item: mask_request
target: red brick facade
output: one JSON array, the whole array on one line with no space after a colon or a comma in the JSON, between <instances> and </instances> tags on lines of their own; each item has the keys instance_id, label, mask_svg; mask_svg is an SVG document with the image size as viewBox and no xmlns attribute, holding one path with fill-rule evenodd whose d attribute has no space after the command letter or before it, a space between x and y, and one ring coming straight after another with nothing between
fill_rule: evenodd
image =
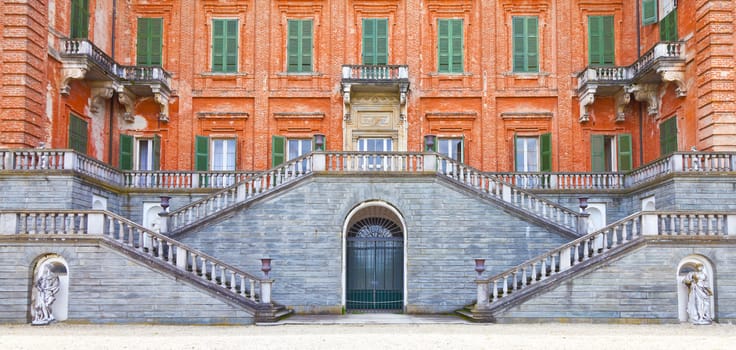
<instances>
[{"instance_id":1,"label":"red brick facade","mask_svg":"<svg viewBox=\"0 0 736 350\"><path fill-rule=\"evenodd\" d=\"M612 15L616 67L630 66L660 42L660 24L641 24L641 1L615 0L504 0L492 1L470 0L169 0L155 1L89 0L89 40L119 65L136 65L136 40L138 17L163 18L163 68L171 74L170 92L162 102L157 92L134 95L128 104L119 85L104 85L89 72L83 77L68 77L59 41L70 34L70 1L4 1L1 31L0 148L36 147L41 142L56 148L68 148L70 112L86 120L89 126L87 154L117 166L121 133L141 137L162 136L161 165L162 169L195 169L194 136L237 138L236 169L265 169L271 167L272 135L306 139L317 133L326 134L326 150L352 150L356 135L397 135L394 150L421 151L425 134L464 139L464 162L486 171L514 170L514 136L537 136L551 132L552 171L591 171L591 135L631 134L634 167L660 157L660 123L673 117L677 117L677 150L736 151L736 63L735 6L731 0L678 1L677 37L685 45L684 60L673 74L658 71L645 80L655 90L647 95L625 90L628 103L620 103L621 93L606 93L599 86L592 101L582 109L578 74L588 67L589 38L588 16ZM357 84L345 95L342 66L361 64L363 18L388 18L388 64L408 66L408 92L376 89L370 84ZM515 15L538 17L539 73L514 73L512 19ZM313 20L313 68L311 73L287 73L287 23L295 18ZM212 73L212 19L238 19L237 73ZM463 19L463 73L457 74L438 73L438 19ZM385 131L361 131L360 113L370 114L370 101L382 100L395 115ZM70 94L61 94L68 79Z\"/></svg>"}]
</instances>

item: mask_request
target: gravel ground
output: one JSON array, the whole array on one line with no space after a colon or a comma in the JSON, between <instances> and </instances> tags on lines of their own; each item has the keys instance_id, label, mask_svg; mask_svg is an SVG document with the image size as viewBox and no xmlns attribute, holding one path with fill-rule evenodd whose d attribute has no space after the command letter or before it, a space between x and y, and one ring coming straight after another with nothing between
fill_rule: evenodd
<instances>
[{"instance_id":1,"label":"gravel ground","mask_svg":"<svg viewBox=\"0 0 736 350\"><path fill-rule=\"evenodd\" d=\"M695 326L687 324L665 325L548 324L403 324L381 325L288 325L266 326L187 326L133 325L79 325L59 323L43 327L33 327L29 325L0 325L0 349L230 349L477 349L652 349L733 349L736 345L736 325Z\"/></svg>"}]
</instances>

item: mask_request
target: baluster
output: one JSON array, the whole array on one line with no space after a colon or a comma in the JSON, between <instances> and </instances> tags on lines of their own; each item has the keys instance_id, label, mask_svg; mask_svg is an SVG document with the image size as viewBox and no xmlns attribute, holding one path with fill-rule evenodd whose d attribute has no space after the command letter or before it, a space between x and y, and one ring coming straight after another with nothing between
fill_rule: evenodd
<instances>
[{"instance_id":1,"label":"baluster","mask_svg":"<svg viewBox=\"0 0 736 350\"><path fill-rule=\"evenodd\" d=\"M207 260L205 257L201 257L201 275L202 279L207 280L209 279L207 275Z\"/></svg>"},{"instance_id":2,"label":"baluster","mask_svg":"<svg viewBox=\"0 0 736 350\"><path fill-rule=\"evenodd\" d=\"M532 262L534 263L531 263L531 272L530 270L531 276L530 275L529 285L530 285L536 282L537 273L536 272L536 262Z\"/></svg>"},{"instance_id":3,"label":"baluster","mask_svg":"<svg viewBox=\"0 0 736 350\"><path fill-rule=\"evenodd\" d=\"M168 241L165 241L168 252L167 258L169 263L173 265L175 264L174 261L174 249L171 247L173 246L172 243L167 240Z\"/></svg>"},{"instance_id":4,"label":"baluster","mask_svg":"<svg viewBox=\"0 0 736 350\"><path fill-rule=\"evenodd\" d=\"M163 260L163 245L161 240L159 237L155 237L155 241L157 246L157 257L162 260Z\"/></svg>"},{"instance_id":5,"label":"baluster","mask_svg":"<svg viewBox=\"0 0 736 350\"><path fill-rule=\"evenodd\" d=\"M492 294L493 296L492 301L494 302L498 300L498 293L497 284L497 280L493 280L493 285Z\"/></svg>"},{"instance_id":6,"label":"baluster","mask_svg":"<svg viewBox=\"0 0 736 350\"><path fill-rule=\"evenodd\" d=\"M511 289L515 291L515 290L519 289L517 278L518 276L518 271L514 270L516 271L512 272L512 284Z\"/></svg>"},{"instance_id":7,"label":"baluster","mask_svg":"<svg viewBox=\"0 0 736 350\"><path fill-rule=\"evenodd\" d=\"M551 260L550 271L549 275L552 276L555 272L559 270L559 269L557 265L557 254L559 254L559 252L554 254L550 257Z\"/></svg>"},{"instance_id":8,"label":"baluster","mask_svg":"<svg viewBox=\"0 0 736 350\"><path fill-rule=\"evenodd\" d=\"M256 283L255 279L250 278L250 288L249 292L250 296L250 300L254 302L256 301L255 297Z\"/></svg>"},{"instance_id":9,"label":"baluster","mask_svg":"<svg viewBox=\"0 0 736 350\"><path fill-rule=\"evenodd\" d=\"M239 294L243 296L243 297L247 297L246 290L245 280L245 276L244 275L240 275L240 290Z\"/></svg>"},{"instance_id":10,"label":"baluster","mask_svg":"<svg viewBox=\"0 0 736 350\"><path fill-rule=\"evenodd\" d=\"M236 293L236 285L235 276L235 272L231 271L230 272L231 277L230 280L230 290L234 293Z\"/></svg>"},{"instance_id":11,"label":"baluster","mask_svg":"<svg viewBox=\"0 0 736 350\"><path fill-rule=\"evenodd\" d=\"M544 258L541 263L540 270L540 281L546 279L547 262L547 258Z\"/></svg>"}]
</instances>

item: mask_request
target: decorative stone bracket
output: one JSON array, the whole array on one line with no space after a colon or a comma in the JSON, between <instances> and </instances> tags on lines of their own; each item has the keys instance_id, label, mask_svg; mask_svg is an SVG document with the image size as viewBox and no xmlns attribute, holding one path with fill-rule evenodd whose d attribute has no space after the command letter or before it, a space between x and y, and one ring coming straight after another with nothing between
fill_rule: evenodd
<instances>
[{"instance_id":1,"label":"decorative stone bracket","mask_svg":"<svg viewBox=\"0 0 736 350\"><path fill-rule=\"evenodd\" d=\"M91 89L91 98L90 111L95 114L99 112L104 105L106 100L112 98L115 89L111 83L107 83L99 86L93 86Z\"/></svg>"},{"instance_id":2,"label":"decorative stone bracket","mask_svg":"<svg viewBox=\"0 0 736 350\"><path fill-rule=\"evenodd\" d=\"M122 113L124 121L132 123L134 120L134 115L135 101L136 99L134 95L122 87L119 87L118 92L118 100L121 105L123 105L125 112Z\"/></svg>"},{"instance_id":3,"label":"decorative stone bracket","mask_svg":"<svg viewBox=\"0 0 736 350\"><path fill-rule=\"evenodd\" d=\"M597 88L596 86L590 86L579 95L579 100L580 114L579 123L588 122L590 119L589 107L594 103L595 99L595 95Z\"/></svg>"},{"instance_id":4,"label":"decorative stone bracket","mask_svg":"<svg viewBox=\"0 0 736 350\"><path fill-rule=\"evenodd\" d=\"M72 79L80 80L84 78L88 72L88 68L86 64L65 64L62 70L62 78L60 91L61 95L66 96L70 95L70 83Z\"/></svg>"},{"instance_id":5,"label":"decorative stone bracket","mask_svg":"<svg viewBox=\"0 0 736 350\"><path fill-rule=\"evenodd\" d=\"M630 102L631 98L631 94L624 88L615 95L616 117L615 122L623 122L625 119L625 113L624 111L626 107Z\"/></svg>"},{"instance_id":6,"label":"decorative stone bracket","mask_svg":"<svg viewBox=\"0 0 736 350\"><path fill-rule=\"evenodd\" d=\"M653 116L658 115L659 105L658 84L632 84L632 85L625 87L625 92L633 94L636 101L643 102L647 103L647 111L648 115Z\"/></svg>"},{"instance_id":7,"label":"decorative stone bracket","mask_svg":"<svg viewBox=\"0 0 736 350\"><path fill-rule=\"evenodd\" d=\"M159 91L154 90L154 101L159 104L160 112L158 117L159 121L169 123L169 97L168 93L165 93L159 90Z\"/></svg>"},{"instance_id":8,"label":"decorative stone bracket","mask_svg":"<svg viewBox=\"0 0 736 350\"><path fill-rule=\"evenodd\" d=\"M667 82L671 82L676 83L677 87L675 91L678 98L686 97L687 91L687 87L685 81L685 75L684 66L680 65L673 67L661 67L657 69L657 73L661 75L663 81Z\"/></svg>"}]
</instances>

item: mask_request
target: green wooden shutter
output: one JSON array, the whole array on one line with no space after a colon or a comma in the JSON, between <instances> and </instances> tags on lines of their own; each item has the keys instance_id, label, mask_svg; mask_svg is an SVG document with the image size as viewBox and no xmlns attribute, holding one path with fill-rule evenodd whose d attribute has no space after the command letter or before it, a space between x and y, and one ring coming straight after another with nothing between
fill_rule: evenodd
<instances>
[{"instance_id":1,"label":"green wooden shutter","mask_svg":"<svg viewBox=\"0 0 736 350\"><path fill-rule=\"evenodd\" d=\"M272 167L275 167L285 162L285 147L286 139L282 136L278 136L274 135L272 138Z\"/></svg>"},{"instance_id":2,"label":"green wooden shutter","mask_svg":"<svg viewBox=\"0 0 736 350\"><path fill-rule=\"evenodd\" d=\"M137 45L137 65L156 66L162 66L162 29L163 19L161 18L138 18Z\"/></svg>"},{"instance_id":3,"label":"green wooden shutter","mask_svg":"<svg viewBox=\"0 0 736 350\"><path fill-rule=\"evenodd\" d=\"M443 73L450 72L450 29L449 20L443 19L438 19L438 72Z\"/></svg>"},{"instance_id":4,"label":"green wooden shutter","mask_svg":"<svg viewBox=\"0 0 736 350\"><path fill-rule=\"evenodd\" d=\"M161 169L160 163L161 153L161 137L158 135L154 135L153 140L153 170L157 171Z\"/></svg>"},{"instance_id":5,"label":"green wooden shutter","mask_svg":"<svg viewBox=\"0 0 736 350\"><path fill-rule=\"evenodd\" d=\"M615 52L614 41L614 27L613 16L588 16L589 42L589 64L594 65L613 65Z\"/></svg>"},{"instance_id":6,"label":"green wooden shutter","mask_svg":"<svg viewBox=\"0 0 736 350\"><path fill-rule=\"evenodd\" d=\"M205 136L195 136L195 171L205 171L209 170L209 138Z\"/></svg>"},{"instance_id":7,"label":"green wooden shutter","mask_svg":"<svg viewBox=\"0 0 736 350\"><path fill-rule=\"evenodd\" d=\"M132 170L133 168L134 139L132 135L120 134L120 143L119 162L119 166L121 170Z\"/></svg>"},{"instance_id":8,"label":"green wooden shutter","mask_svg":"<svg viewBox=\"0 0 736 350\"><path fill-rule=\"evenodd\" d=\"M450 68L451 72L456 73L461 73L464 71L463 62L463 21L459 19L451 20L450 31L451 31L450 35L451 39L450 55L451 63Z\"/></svg>"},{"instance_id":9,"label":"green wooden shutter","mask_svg":"<svg viewBox=\"0 0 736 350\"><path fill-rule=\"evenodd\" d=\"M87 154L88 134L88 123L84 120L70 113L69 124L69 147L83 154Z\"/></svg>"},{"instance_id":10,"label":"green wooden shutter","mask_svg":"<svg viewBox=\"0 0 736 350\"><path fill-rule=\"evenodd\" d=\"M524 170L521 164L521 153L519 152L518 135L514 132L513 141L514 163L514 168L516 172Z\"/></svg>"},{"instance_id":11,"label":"green wooden shutter","mask_svg":"<svg viewBox=\"0 0 736 350\"><path fill-rule=\"evenodd\" d=\"M552 172L552 150L551 133L548 133L540 135L540 171L545 172Z\"/></svg>"},{"instance_id":12,"label":"green wooden shutter","mask_svg":"<svg viewBox=\"0 0 736 350\"><path fill-rule=\"evenodd\" d=\"M659 31L660 29L660 41L666 42L669 41L678 41L677 24L677 12L678 11L674 10L666 16L660 22Z\"/></svg>"},{"instance_id":13,"label":"green wooden shutter","mask_svg":"<svg viewBox=\"0 0 736 350\"><path fill-rule=\"evenodd\" d=\"M604 135L591 135L591 172L605 172L605 139Z\"/></svg>"},{"instance_id":14,"label":"green wooden shutter","mask_svg":"<svg viewBox=\"0 0 736 350\"><path fill-rule=\"evenodd\" d=\"M375 45L376 41L376 29L375 27L376 23L375 19L363 19L363 65L376 65L376 49Z\"/></svg>"},{"instance_id":15,"label":"green wooden shutter","mask_svg":"<svg viewBox=\"0 0 736 350\"><path fill-rule=\"evenodd\" d=\"M660 124L660 150L661 156L663 156L671 153L677 151L677 130L676 117L673 117L665 121Z\"/></svg>"},{"instance_id":16,"label":"green wooden shutter","mask_svg":"<svg viewBox=\"0 0 736 350\"><path fill-rule=\"evenodd\" d=\"M288 20L288 29L287 52L287 72L299 72L299 21L293 20Z\"/></svg>"},{"instance_id":17,"label":"green wooden shutter","mask_svg":"<svg viewBox=\"0 0 736 350\"><path fill-rule=\"evenodd\" d=\"M312 72L312 20L303 20L301 27L301 42L300 49L301 65L300 72Z\"/></svg>"},{"instance_id":18,"label":"green wooden shutter","mask_svg":"<svg viewBox=\"0 0 736 350\"><path fill-rule=\"evenodd\" d=\"M538 18L530 16L516 16L512 18L513 41L513 72L539 72L538 43Z\"/></svg>"},{"instance_id":19,"label":"green wooden shutter","mask_svg":"<svg viewBox=\"0 0 736 350\"><path fill-rule=\"evenodd\" d=\"M232 19L213 19L212 60L212 72L237 72L238 30L238 20Z\"/></svg>"},{"instance_id":20,"label":"green wooden shutter","mask_svg":"<svg viewBox=\"0 0 736 350\"><path fill-rule=\"evenodd\" d=\"M375 55L375 59L376 65L388 65L388 19L375 19L376 24L375 26L376 30L375 49L376 47Z\"/></svg>"},{"instance_id":21,"label":"green wooden shutter","mask_svg":"<svg viewBox=\"0 0 736 350\"><path fill-rule=\"evenodd\" d=\"M632 139L631 134L618 134L618 171L631 171L633 168L633 162Z\"/></svg>"},{"instance_id":22,"label":"green wooden shutter","mask_svg":"<svg viewBox=\"0 0 736 350\"><path fill-rule=\"evenodd\" d=\"M658 10L657 5L657 0L642 0L642 24L645 25L653 24L657 22L657 14Z\"/></svg>"},{"instance_id":23,"label":"green wooden shutter","mask_svg":"<svg viewBox=\"0 0 736 350\"><path fill-rule=\"evenodd\" d=\"M88 36L89 10L89 4L88 0L72 0L71 6L71 10L70 37L80 39L86 39Z\"/></svg>"}]
</instances>

